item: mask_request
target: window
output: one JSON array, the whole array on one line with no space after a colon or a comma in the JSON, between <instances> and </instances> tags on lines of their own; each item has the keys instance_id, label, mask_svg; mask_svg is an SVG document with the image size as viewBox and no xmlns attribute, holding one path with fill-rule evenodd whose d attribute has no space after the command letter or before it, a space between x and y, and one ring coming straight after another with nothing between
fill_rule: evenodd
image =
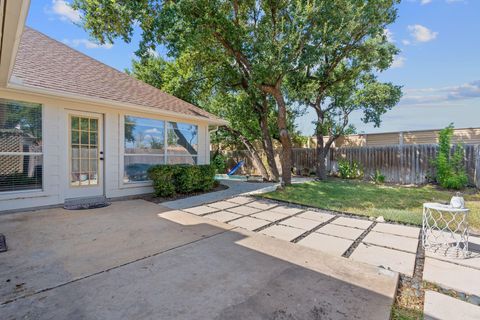
<instances>
[{"instance_id":1,"label":"window","mask_svg":"<svg viewBox=\"0 0 480 320\"><path fill-rule=\"evenodd\" d=\"M162 120L125 116L124 137L124 182L148 181L147 172L148 168L153 165L162 164L197 164L198 138L198 127L195 125L171 122L166 122Z\"/></svg>"},{"instance_id":2,"label":"window","mask_svg":"<svg viewBox=\"0 0 480 320\"><path fill-rule=\"evenodd\" d=\"M0 99L0 192L36 189L42 189L43 164L42 135L42 108L40 104L35 104L9 100Z\"/></svg>"}]
</instances>

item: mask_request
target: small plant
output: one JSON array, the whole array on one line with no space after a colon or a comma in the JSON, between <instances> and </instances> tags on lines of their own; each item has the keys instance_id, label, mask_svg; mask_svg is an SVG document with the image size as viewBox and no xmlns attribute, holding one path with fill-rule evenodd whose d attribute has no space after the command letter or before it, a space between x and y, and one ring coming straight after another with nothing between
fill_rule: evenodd
<instances>
[{"instance_id":1,"label":"small plant","mask_svg":"<svg viewBox=\"0 0 480 320\"><path fill-rule=\"evenodd\" d=\"M375 183L378 184L382 184L384 183L386 179L385 175L382 174L380 170L376 169L374 174L372 178Z\"/></svg>"},{"instance_id":2,"label":"small plant","mask_svg":"<svg viewBox=\"0 0 480 320\"><path fill-rule=\"evenodd\" d=\"M346 160L340 160L338 164L338 170L339 176L343 179L358 179L363 177L363 170L360 165L356 161L350 162Z\"/></svg>"},{"instance_id":3,"label":"small plant","mask_svg":"<svg viewBox=\"0 0 480 320\"><path fill-rule=\"evenodd\" d=\"M225 173L227 165L227 160L225 156L219 153L216 153L212 159L211 162L216 171L216 173L221 173L219 174Z\"/></svg>"},{"instance_id":4,"label":"small plant","mask_svg":"<svg viewBox=\"0 0 480 320\"><path fill-rule=\"evenodd\" d=\"M439 152L437 158L433 161L436 171L436 180L442 188L453 189L464 189L468 183L468 178L463 164L464 154L464 148L458 143L452 155L451 153L451 139L453 135L453 124L451 124L439 132Z\"/></svg>"}]
</instances>

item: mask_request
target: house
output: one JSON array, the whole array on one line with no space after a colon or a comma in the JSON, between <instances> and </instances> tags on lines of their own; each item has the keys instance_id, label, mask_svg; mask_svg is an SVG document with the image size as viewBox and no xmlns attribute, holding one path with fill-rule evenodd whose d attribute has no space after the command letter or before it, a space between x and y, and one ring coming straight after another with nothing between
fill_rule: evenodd
<instances>
[{"instance_id":1,"label":"house","mask_svg":"<svg viewBox=\"0 0 480 320\"><path fill-rule=\"evenodd\" d=\"M227 122L193 105L157 89L89 57L24 25L30 1L3 0L1 8L2 28L0 60L0 211L64 204L66 200L93 197L115 198L152 192L152 187L145 174L148 167L155 164L209 164L209 129Z\"/></svg>"}]
</instances>

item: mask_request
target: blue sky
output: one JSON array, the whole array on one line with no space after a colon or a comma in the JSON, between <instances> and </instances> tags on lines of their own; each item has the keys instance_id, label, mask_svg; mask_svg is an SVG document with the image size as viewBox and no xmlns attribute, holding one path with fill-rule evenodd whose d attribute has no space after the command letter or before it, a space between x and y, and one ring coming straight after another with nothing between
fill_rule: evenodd
<instances>
[{"instance_id":1,"label":"blue sky","mask_svg":"<svg viewBox=\"0 0 480 320\"><path fill-rule=\"evenodd\" d=\"M352 119L359 132L381 132L441 128L452 122L458 127L480 127L480 0L403 0L399 7L399 19L386 31L401 51L392 68L380 75L381 80L403 86L404 96L399 105L385 115L380 129L361 123L359 114L355 114ZM44 33L88 55L122 71L130 66L139 40L137 35L129 45L118 40L111 46L100 46L90 39L87 33L74 23L79 22L79 16L61 0L32 0L27 25ZM314 118L312 113L308 112L297 121L299 129L305 134L313 134L314 126L311 122Z\"/></svg>"}]
</instances>

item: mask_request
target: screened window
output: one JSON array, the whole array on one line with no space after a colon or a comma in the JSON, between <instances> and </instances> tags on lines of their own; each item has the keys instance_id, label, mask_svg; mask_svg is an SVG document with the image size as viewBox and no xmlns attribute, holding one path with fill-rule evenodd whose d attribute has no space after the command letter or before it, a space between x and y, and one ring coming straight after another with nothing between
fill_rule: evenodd
<instances>
[{"instance_id":1,"label":"screened window","mask_svg":"<svg viewBox=\"0 0 480 320\"><path fill-rule=\"evenodd\" d=\"M167 122L160 120L129 116L125 116L124 137L124 182L148 181L147 171L152 165L163 164L197 164L198 139L198 127L194 125L181 123Z\"/></svg>"},{"instance_id":2,"label":"screened window","mask_svg":"<svg viewBox=\"0 0 480 320\"><path fill-rule=\"evenodd\" d=\"M42 136L42 108L40 104L35 104L10 100L0 99L0 192L36 189L42 189L43 163Z\"/></svg>"}]
</instances>

